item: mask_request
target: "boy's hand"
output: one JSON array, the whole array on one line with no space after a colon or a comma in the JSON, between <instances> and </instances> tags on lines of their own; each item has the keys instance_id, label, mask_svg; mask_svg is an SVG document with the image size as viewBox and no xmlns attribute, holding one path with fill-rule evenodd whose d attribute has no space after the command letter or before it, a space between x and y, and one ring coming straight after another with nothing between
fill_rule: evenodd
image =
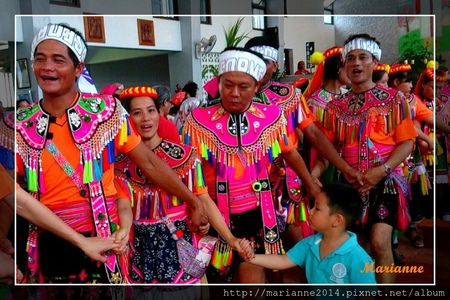
<instances>
[{"instance_id":1,"label":"boy's hand","mask_svg":"<svg viewBox=\"0 0 450 300\"><path fill-rule=\"evenodd\" d=\"M120 228L111 235L114 239L114 244L115 242L118 246L112 249L116 254L121 254L125 252L128 246L129 236L129 231L124 228Z\"/></svg>"},{"instance_id":2,"label":"boy's hand","mask_svg":"<svg viewBox=\"0 0 450 300\"><path fill-rule=\"evenodd\" d=\"M247 261L248 261L254 258L255 255L253 249L252 243L244 238L242 239L238 239L239 243L239 249L241 250L236 249L241 257L243 259Z\"/></svg>"}]
</instances>

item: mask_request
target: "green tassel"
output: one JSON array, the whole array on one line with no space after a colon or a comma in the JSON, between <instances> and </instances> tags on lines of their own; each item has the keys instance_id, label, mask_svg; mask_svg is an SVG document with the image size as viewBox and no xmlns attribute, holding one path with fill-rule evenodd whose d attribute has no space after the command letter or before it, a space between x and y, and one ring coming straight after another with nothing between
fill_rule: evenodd
<instances>
[{"instance_id":1,"label":"green tassel","mask_svg":"<svg viewBox=\"0 0 450 300\"><path fill-rule=\"evenodd\" d=\"M197 161L196 166L196 185L201 188L205 187L204 177L203 174L202 167L200 161Z\"/></svg>"},{"instance_id":2,"label":"green tassel","mask_svg":"<svg viewBox=\"0 0 450 300\"><path fill-rule=\"evenodd\" d=\"M202 143L201 144L201 154L202 158L206 159L208 158L207 153L207 148L206 144Z\"/></svg>"},{"instance_id":3,"label":"green tassel","mask_svg":"<svg viewBox=\"0 0 450 300\"><path fill-rule=\"evenodd\" d=\"M278 156L281 152L281 148L279 142L277 141L274 142L274 147L276 152L275 153L274 158Z\"/></svg>"},{"instance_id":4,"label":"green tassel","mask_svg":"<svg viewBox=\"0 0 450 300\"><path fill-rule=\"evenodd\" d=\"M38 190L37 185L38 187L37 181L37 177L36 170L31 169L33 168L28 168L28 188L29 192L37 192Z\"/></svg>"},{"instance_id":5,"label":"green tassel","mask_svg":"<svg viewBox=\"0 0 450 300\"><path fill-rule=\"evenodd\" d=\"M229 252L227 248L225 248L224 251L223 255L222 264L225 268L226 267L228 266L227 262L228 263Z\"/></svg>"},{"instance_id":6,"label":"green tassel","mask_svg":"<svg viewBox=\"0 0 450 300\"><path fill-rule=\"evenodd\" d=\"M83 178L83 183L89 183L93 181L93 168L92 161L88 161L84 163Z\"/></svg>"},{"instance_id":7,"label":"green tassel","mask_svg":"<svg viewBox=\"0 0 450 300\"><path fill-rule=\"evenodd\" d=\"M301 202L300 204L300 208L299 217L300 221L306 221L306 211L304 202Z\"/></svg>"}]
</instances>

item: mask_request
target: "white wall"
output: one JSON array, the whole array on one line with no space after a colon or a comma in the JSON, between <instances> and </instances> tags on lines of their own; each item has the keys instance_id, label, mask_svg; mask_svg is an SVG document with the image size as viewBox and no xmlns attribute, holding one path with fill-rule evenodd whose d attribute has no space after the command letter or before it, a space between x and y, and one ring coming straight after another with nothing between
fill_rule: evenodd
<instances>
[{"instance_id":1,"label":"white wall","mask_svg":"<svg viewBox=\"0 0 450 300\"><path fill-rule=\"evenodd\" d=\"M156 18L149 16L145 16L139 17L139 19L154 20L155 42L155 46L143 46L139 45L137 22L138 17L134 16L104 16L105 38L105 43L95 43L89 42L88 45L123 48L142 49L160 50L181 51L181 39L180 26L178 21ZM49 19L54 23L68 23L85 35L83 17L81 16L53 16Z\"/></svg>"},{"instance_id":2,"label":"white wall","mask_svg":"<svg viewBox=\"0 0 450 300\"><path fill-rule=\"evenodd\" d=\"M306 42L315 42L315 50L322 52L335 45L335 29L333 25L324 24L322 16L311 17L309 16L291 16L285 17L284 30L284 49L293 49L293 70L297 70L297 62L300 60L306 60Z\"/></svg>"}]
</instances>

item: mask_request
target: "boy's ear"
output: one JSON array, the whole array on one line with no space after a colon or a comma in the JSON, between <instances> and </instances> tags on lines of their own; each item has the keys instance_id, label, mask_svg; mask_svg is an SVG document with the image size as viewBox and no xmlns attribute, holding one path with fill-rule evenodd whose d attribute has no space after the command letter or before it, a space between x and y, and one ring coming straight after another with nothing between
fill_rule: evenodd
<instances>
[{"instance_id":1,"label":"boy's ear","mask_svg":"<svg viewBox=\"0 0 450 300\"><path fill-rule=\"evenodd\" d=\"M334 227L345 226L345 220L344 215L340 213L336 213L335 216L334 221L332 225Z\"/></svg>"}]
</instances>

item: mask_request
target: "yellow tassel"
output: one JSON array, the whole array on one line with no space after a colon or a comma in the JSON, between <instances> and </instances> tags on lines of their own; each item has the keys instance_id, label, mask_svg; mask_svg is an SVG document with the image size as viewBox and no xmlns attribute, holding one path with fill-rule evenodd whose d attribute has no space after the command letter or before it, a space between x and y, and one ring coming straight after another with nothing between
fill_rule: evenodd
<instances>
[{"instance_id":1,"label":"yellow tassel","mask_svg":"<svg viewBox=\"0 0 450 300\"><path fill-rule=\"evenodd\" d=\"M125 119L122 123L120 130L119 140L119 144L120 146L124 145L127 141L128 138L127 133L127 124Z\"/></svg>"}]
</instances>

